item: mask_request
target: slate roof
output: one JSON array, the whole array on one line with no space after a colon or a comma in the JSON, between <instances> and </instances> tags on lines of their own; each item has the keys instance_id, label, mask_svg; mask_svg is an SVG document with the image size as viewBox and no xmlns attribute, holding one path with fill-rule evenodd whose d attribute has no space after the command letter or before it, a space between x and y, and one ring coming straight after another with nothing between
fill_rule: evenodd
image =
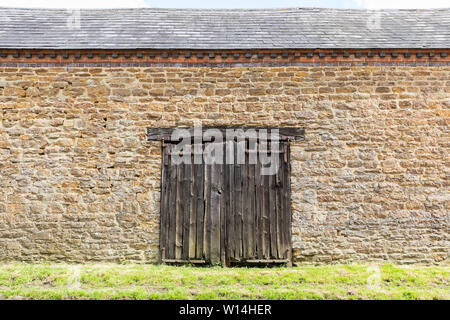
<instances>
[{"instance_id":1,"label":"slate roof","mask_svg":"<svg viewBox=\"0 0 450 320\"><path fill-rule=\"evenodd\" d=\"M272 9L232 9L228 10L198 9L110 9L80 10L80 29L72 29L68 27L68 19L77 14L72 11L61 9L32 9L0 8L0 48L69 49L232 49L356 48L450 48L450 9L416 10L383 10L378 12L362 10L308 8ZM378 29L376 24L378 16L380 24Z\"/></svg>"}]
</instances>

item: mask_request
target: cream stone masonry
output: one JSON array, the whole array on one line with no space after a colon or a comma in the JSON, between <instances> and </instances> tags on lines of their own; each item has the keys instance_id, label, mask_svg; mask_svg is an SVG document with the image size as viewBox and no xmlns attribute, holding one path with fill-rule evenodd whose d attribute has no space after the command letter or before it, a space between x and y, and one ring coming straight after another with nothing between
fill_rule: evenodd
<instances>
[{"instance_id":1,"label":"cream stone masonry","mask_svg":"<svg viewBox=\"0 0 450 320\"><path fill-rule=\"evenodd\" d=\"M160 142L147 142L145 133L148 127L205 126L284 126L306 128L305 141L293 142L291 150L292 177L293 255L294 263L330 263L386 261L405 263L447 263L450 248L449 225L450 67L444 64L420 65L332 66L328 65L290 66L142 66L38 66L0 66L0 260L43 261L49 260L75 262L108 261L157 262L159 255L159 215L161 152Z\"/></svg>"}]
</instances>

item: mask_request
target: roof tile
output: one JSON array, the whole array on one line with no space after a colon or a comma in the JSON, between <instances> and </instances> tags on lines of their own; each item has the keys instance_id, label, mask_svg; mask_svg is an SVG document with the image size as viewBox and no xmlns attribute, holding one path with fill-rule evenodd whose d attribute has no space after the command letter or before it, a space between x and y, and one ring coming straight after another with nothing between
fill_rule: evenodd
<instances>
[{"instance_id":1,"label":"roof tile","mask_svg":"<svg viewBox=\"0 0 450 320\"><path fill-rule=\"evenodd\" d=\"M242 49L349 48L450 48L450 9L416 10L383 10L379 11L367 10L304 8L276 9L235 9L231 10L195 9L116 9L80 10L80 28L70 28L70 20L74 14L74 10L56 9L32 9L0 8L0 48L93 49Z\"/></svg>"}]
</instances>

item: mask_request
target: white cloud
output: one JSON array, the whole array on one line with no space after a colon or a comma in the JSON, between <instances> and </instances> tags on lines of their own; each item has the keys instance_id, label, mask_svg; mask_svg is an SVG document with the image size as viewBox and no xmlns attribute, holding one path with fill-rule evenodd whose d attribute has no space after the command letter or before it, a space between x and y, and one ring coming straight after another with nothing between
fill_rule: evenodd
<instances>
[{"instance_id":1,"label":"white cloud","mask_svg":"<svg viewBox=\"0 0 450 320\"><path fill-rule=\"evenodd\" d=\"M144 0L77 0L73 1L67 0L63 1L59 0L0 0L0 7L25 7L30 8L34 7L41 8L122 8L145 7L149 7Z\"/></svg>"},{"instance_id":2,"label":"white cloud","mask_svg":"<svg viewBox=\"0 0 450 320\"><path fill-rule=\"evenodd\" d=\"M449 0L425 0L427 1L419 0L355 0L360 7L370 9L406 9L410 8L413 9L418 8L416 9L423 8L445 8L450 7Z\"/></svg>"}]
</instances>

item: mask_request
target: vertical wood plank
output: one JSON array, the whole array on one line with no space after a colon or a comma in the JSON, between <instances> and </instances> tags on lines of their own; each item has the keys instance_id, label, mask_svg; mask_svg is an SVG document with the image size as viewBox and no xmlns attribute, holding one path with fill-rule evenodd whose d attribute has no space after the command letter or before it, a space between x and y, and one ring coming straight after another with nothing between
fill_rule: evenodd
<instances>
[{"instance_id":1,"label":"vertical wood plank","mask_svg":"<svg viewBox=\"0 0 450 320\"><path fill-rule=\"evenodd\" d=\"M220 231L221 201L220 196L221 180L220 182L221 174L221 165L217 164L210 165L211 169L210 184L211 184L210 191L211 196L210 200L211 234L211 242L210 246L211 264L217 264L220 260L221 256L220 251L220 237L221 229Z\"/></svg>"},{"instance_id":2,"label":"vertical wood plank","mask_svg":"<svg viewBox=\"0 0 450 320\"><path fill-rule=\"evenodd\" d=\"M277 235L276 224L277 220L276 215L276 194L275 181L276 177L273 175L269 175L269 183L268 187L269 197L269 208L268 212L269 216L269 230L270 252L270 257L275 259L277 256L277 248L276 243Z\"/></svg>"},{"instance_id":3,"label":"vertical wood plank","mask_svg":"<svg viewBox=\"0 0 450 320\"><path fill-rule=\"evenodd\" d=\"M275 240L277 249L277 259L283 259L282 237L283 229L282 223L284 219L283 218L282 206L283 178L284 174L283 169L284 163L283 158L284 158L283 154L280 154L279 159L279 163L280 167L277 172L276 179L275 191L276 201L276 227L277 231Z\"/></svg>"},{"instance_id":4,"label":"vertical wood plank","mask_svg":"<svg viewBox=\"0 0 450 320\"><path fill-rule=\"evenodd\" d=\"M281 167L280 172L281 185L280 192L280 200L281 208L280 214L281 218L280 233L280 237L281 247L279 252L281 259L287 259L287 229L286 225L287 221L286 210L287 210L286 201L286 191L287 193L286 186L286 163L285 159L286 155L284 153L282 158L281 156L280 163ZM286 145L283 143L284 152L287 152Z\"/></svg>"},{"instance_id":5,"label":"vertical wood plank","mask_svg":"<svg viewBox=\"0 0 450 320\"><path fill-rule=\"evenodd\" d=\"M248 188L248 161L245 150L245 146L244 145L245 164L241 165L242 171L241 179L242 189L242 250L241 259L246 260L248 259L249 245L249 232L248 234L249 217L250 215L248 211L249 207Z\"/></svg>"},{"instance_id":6,"label":"vertical wood plank","mask_svg":"<svg viewBox=\"0 0 450 320\"><path fill-rule=\"evenodd\" d=\"M220 178L221 190L220 194L221 206L221 212L220 221L221 225L220 230L221 228L220 239L220 247L221 263L224 267L228 266L227 253L226 246L227 224L227 217L228 197L229 193L228 192L228 185L229 181L227 171L228 173L228 167L226 164L226 158L223 158L223 163L221 166L221 174ZM223 142L222 147L223 155L226 156L226 144Z\"/></svg>"},{"instance_id":7,"label":"vertical wood plank","mask_svg":"<svg viewBox=\"0 0 450 320\"><path fill-rule=\"evenodd\" d=\"M286 143L287 160L285 164L284 171L284 177L286 185L284 195L284 200L286 208L285 213L285 220L284 224L287 229L286 235L287 233L287 258L289 261L288 266L292 266L292 227L291 204L291 192L290 175L291 171L290 158L290 145L288 140Z\"/></svg>"},{"instance_id":8,"label":"vertical wood plank","mask_svg":"<svg viewBox=\"0 0 450 320\"><path fill-rule=\"evenodd\" d=\"M167 194L168 184L169 179L168 164L166 166L167 158L167 148L163 140L162 145L163 145L162 150L162 160L161 164L162 166L161 179L160 190L161 188L160 209L160 243L161 259L166 259L163 256L168 244L168 221L167 217L168 213L168 198Z\"/></svg>"},{"instance_id":9,"label":"vertical wood plank","mask_svg":"<svg viewBox=\"0 0 450 320\"><path fill-rule=\"evenodd\" d=\"M204 188L204 202L205 208L204 223L203 246L203 254L206 261L211 262L211 257L210 253L211 253L210 247L211 235L211 196L210 179L211 165L204 164L204 178L205 176L204 183L205 187Z\"/></svg>"},{"instance_id":10,"label":"vertical wood plank","mask_svg":"<svg viewBox=\"0 0 450 320\"><path fill-rule=\"evenodd\" d=\"M176 208L176 218L175 253L175 259L179 260L181 259L183 242L183 216L184 210L183 195L184 191L183 186L183 181L184 165L180 164L176 164L177 176L177 185Z\"/></svg>"},{"instance_id":11,"label":"vertical wood plank","mask_svg":"<svg viewBox=\"0 0 450 320\"><path fill-rule=\"evenodd\" d=\"M191 201L190 203L191 195L191 164L182 164L183 168L183 178L182 182L183 190L183 199L182 197L183 205L183 226L182 249L182 256L181 254L183 260L188 260L189 256L190 228L190 215L191 211L190 209Z\"/></svg>"},{"instance_id":12,"label":"vertical wood plank","mask_svg":"<svg viewBox=\"0 0 450 320\"><path fill-rule=\"evenodd\" d=\"M234 238L235 244L235 254L234 256L235 260L240 260L242 253L242 231L243 233L242 224L242 165L237 164L237 159L234 166L234 171L235 177L234 181L235 211L234 216L235 228L234 232L235 232Z\"/></svg>"},{"instance_id":13,"label":"vertical wood plank","mask_svg":"<svg viewBox=\"0 0 450 320\"><path fill-rule=\"evenodd\" d=\"M197 220L196 233L196 258L200 259L204 259L203 249L204 241L204 230L205 208L204 194L205 182L204 172L205 172L204 164L195 164L195 185L197 205L196 206L196 216Z\"/></svg>"},{"instance_id":14,"label":"vertical wood plank","mask_svg":"<svg viewBox=\"0 0 450 320\"><path fill-rule=\"evenodd\" d=\"M256 229L257 247L256 245L257 251L257 256L259 260L263 259L263 247L264 237L263 222L264 194L262 186L263 182L261 174L261 164L258 158L258 161L255 167L255 210L256 218L255 216L256 225Z\"/></svg>"},{"instance_id":15,"label":"vertical wood plank","mask_svg":"<svg viewBox=\"0 0 450 320\"><path fill-rule=\"evenodd\" d=\"M198 201L197 203L197 196L198 190L195 189L196 183L196 166L192 162L191 166L190 183L190 195L189 199L190 203L189 224L189 259L194 259L196 256L196 232L197 220L196 218ZM191 161L193 160L191 157Z\"/></svg>"},{"instance_id":16,"label":"vertical wood plank","mask_svg":"<svg viewBox=\"0 0 450 320\"><path fill-rule=\"evenodd\" d=\"M168 195L169 206L168 207L168 225L169 229L168 240L168 248L166 248L166 259L175 259L176 222L176 218L177 196L177 166L173 164L171 156L167 155L170 157L169 160L170 181L169 186L170 184ZM172 149L172 144L169 148L169 154Z\"/></svg>"},{"instance_id":17,"label":"vertical wood plank","mask_svg":"<svg viewBox=\"0 0 450 320\"><path fill-rule=\"evenodd\" d=\"M255 259L256 244L255 237L255 216L256 211L255 204L256 197L255 196L255 164L248 164L248 208L247 215L248 221L247 225L248 241L248 259Z\"/></svg>"},{"instance_id":18,"label":"vertical wood plank","mask_svg":"<svg viewBox=\"0 0 450 320\"><path fill-rule=\"evenodd\" d=\"M232 164L227 165L228 169L228 185L229 187L228 192L228 196L229 200L227 214L227 255L228 263L235 259L235 254L236 242L235 237L236 233L235 224L235 185L234 178L235 166L236 165ZM229 140L230 148L235 151L235 143Z\"/></svg>"},{"instance_id":19,"label":"vertical wood plank","mask_svg":"<svg viewBox=\"0 0 450 320\"><path fill-rule=\"evenodd\" d=\"M270 259L270 230L269 219L270 203L270 199L269 195L270 191L269 180L269 175L263 175L261 179L262 180L263 196L263 255L264 259Z\"/></svg>"}]
</instances>

